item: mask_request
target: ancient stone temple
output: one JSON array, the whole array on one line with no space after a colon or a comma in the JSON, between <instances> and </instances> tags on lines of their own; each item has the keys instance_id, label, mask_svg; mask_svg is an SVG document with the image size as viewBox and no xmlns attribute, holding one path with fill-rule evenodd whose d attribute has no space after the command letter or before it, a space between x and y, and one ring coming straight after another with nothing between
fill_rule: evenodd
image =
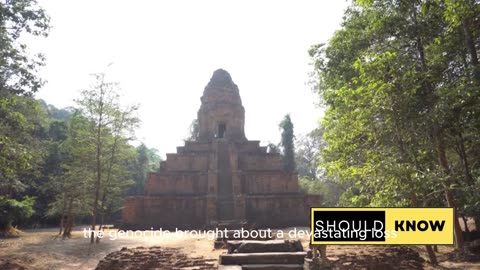
<instances>
[{"instance_id":1,"label":"ancient stone temple","mask_svg":"<svg viewBox=\"0 0 480 270\"><path fill-rule=\"evenodd\" d=\"M295 225L308 225L309 207L319 205L319 196L308 196L299 192L297 174L284 171L282 156L276 153L268 153L266 147L261 147L258 141L247 140L244 130L245 114L237 85L233 82L229 73L220 69L215 72L204 90L198 115L199 134L197 141L186 141L184 146L177 148L177 153L167 154L166 161L161 162L159 172L151 172L146 183L144 197L127 197L123 211L123 226L127 228L203 228L210 227L222 222L245 222L261 227L269 227L276 228Z\"/></svg>"}]
</instances>

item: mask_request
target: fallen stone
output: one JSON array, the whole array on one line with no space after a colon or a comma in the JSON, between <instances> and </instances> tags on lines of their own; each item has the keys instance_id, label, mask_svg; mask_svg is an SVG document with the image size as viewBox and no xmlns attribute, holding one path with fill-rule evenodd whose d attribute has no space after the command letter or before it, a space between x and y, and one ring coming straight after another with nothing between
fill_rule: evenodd
<instances>
[{"instance_id":1,"label":"fallen stone","mask_svg":"<svg viewBox=\"0 0 480 270\"><path fill-rule=\"evenodd\" d=\"M239 253L251 253L274 252L298 252L303 251L303 247L299 240L279 240L257 241L250 240L248 241L242 241L231 244L227 242L227 247L230 253L236 252Z\"/></svg>"},{"instance_id":2,"label":"fallen stone","mask_svg":"<svg viewBox=\"0 0 480 270\"><path fill-rule=\"evenodd\" d=\"M303 270L303 265L299 264L254 264L250 265L246 264L248 265L242 265L242 270Z\"/></svg>"},{"instance_id":3,"label":"fallen stone","mask_svg":"<svg viewBox=\"0 0 480 270\"><path fill-rule=\"evenodd\" d=\"M171 270L175 269L194 270L210 270L215 268L215 259L206 259L202 257L189 257L179 249L175 248L152 247L148 248L139 247L141 248L125 249L111 253L101 260L95 270L113 270L156 269L160 269Z\"/></svg>"},{"instance_id":4,"label":"fallen stone","mask_svg":"<svg viewBox=\"0 0 480 270\"><path fill-rule=\"evenodd\" d=\"M225 254L221 254L219 260L220 264L227 265L234 265L257 264L303 264L307 252L268 252L266 253L247 253Z\"/></svg>"},{"instance_id":5,"label":"fallen stone","mask_svg":"<svg viewBox=\"0 0 480 270\"><path fill-rule=\"evenodd\" d=\"M242 270L242 266L236 265L219 265L218 270Z\"/></svg>"}]
</instances>

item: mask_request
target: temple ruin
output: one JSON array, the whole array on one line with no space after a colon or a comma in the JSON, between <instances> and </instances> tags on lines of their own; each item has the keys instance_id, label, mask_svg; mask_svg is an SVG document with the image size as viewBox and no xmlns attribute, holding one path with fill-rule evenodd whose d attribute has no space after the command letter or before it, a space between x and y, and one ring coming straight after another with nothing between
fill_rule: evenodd
<instances>
[{"instance_id":1,"label":"temple ruin","mask_svg":"<svg viewBox=\"0 0 480 270\"><path fill-rule=\"evenodd\" d=\"M146 182L144 196L127 197L123 211L123 226L127 228L205 228L226 222L254 224L258 227L270 227L275 228L308 224L310 206L319 206L319 197L302 194L299 190L296 172L285 172L282 157L279 153L268 153L266 147L261 147L258 141L247 140L244 130L245 114L238 88L227 71L220 69L215 71L204 90L198 115L198 139L194 141L186 141L184 146L177 148L177 153L167 154L167 160L161 162L159 171L150 173Z\"/></svg>"}]
</instances>

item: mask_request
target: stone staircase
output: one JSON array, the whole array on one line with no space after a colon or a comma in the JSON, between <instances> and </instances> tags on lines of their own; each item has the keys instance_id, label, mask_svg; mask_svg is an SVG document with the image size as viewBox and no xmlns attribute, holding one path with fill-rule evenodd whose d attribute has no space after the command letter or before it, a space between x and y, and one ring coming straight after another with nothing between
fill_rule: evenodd
<instances>
[{"instance_id":1,"label":"stone staircase","mask_svg":"<svg viewBox=\"0 0 480 270\"><path fill-rule=\"evenodd\" d=\"M228 253L220 255L219 260L219 270L291 270L303 270L305 261L306 252L304 252L301 243L297 240L271 240L261 241L255 240L239 240L235 241L227 241Z\"/></svg>"}]
</instances>

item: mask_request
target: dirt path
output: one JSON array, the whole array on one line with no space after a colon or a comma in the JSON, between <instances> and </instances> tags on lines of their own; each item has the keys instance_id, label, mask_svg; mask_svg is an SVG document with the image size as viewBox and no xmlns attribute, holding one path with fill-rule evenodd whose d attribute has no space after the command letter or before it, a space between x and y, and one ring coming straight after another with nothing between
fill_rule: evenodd
<instances>
[{"instance_id":1,"label":"dirt path","mask_svg":"<svg viewBox=\"0 0 480 270\"><path fill-rule=\"evenodd\" d=\"M18 266L8 268L21 270L25 269L32 270L95 269L100 260L113 252L118 251L124 247L130 248L159 246L165 248L177 248L189 258L200 257L217 260L219 255L226 250L213 250L213 241L205 238L180 235L173 233L146 237L132 236L111 240L109 234L98 244L91 245L88 239L84 238L83 227L77 227L72 238L66 240L54 239L57 229L48 229L25 232L21 237L10 239L0 239L0 269L7 268L4 263L8 262ZM329 246L327 250L327 257L342 269L389 269L387 268L371 268L373 262L377 262L381 265L385 266L398 264L397 260L400 255L394 248L390 250L386 247L378 246ZM420 265L413 261L404 263L409 264L416 269L463 269L480 270L480 262L453 262L448 260L448 255L451 251L451 247L440 247L439 253L440 267L434 268L430 266L425 262ZM422 258L428 259L422 246L411 246L411 248L418 252ZM308 237L301 237L304 247L308 248ZM116 230L111 235L115 236Z\"/></svg>"},{"instance_id":2,"label":"dirt path","mask_svg":"<svg viewBox=\"0 0 480 270\"><path fill-rule=\"evenodd\" d=\"M218 259L223 250L213 250L213 241L201 238L193 239L189 237L179 237L175 234L165 234L161 237L135 237L135 236L112 240L106 237L98 244L91 245L88 239L84 238L82 227L75 230L71 239L62 240L53 238L56 234L56 229L52 229L38 230L34 232L25 232L20 238L0 239L0 259L7 258L28 266L33 269L65 270L76 269L94 269L100 260L110 253L119 250L123 247L128 247L128 248L141 246L146 247L157 246L179 248L185 253L194 257L202 256L206 258Z\"/></svg>"}]
</instances>

